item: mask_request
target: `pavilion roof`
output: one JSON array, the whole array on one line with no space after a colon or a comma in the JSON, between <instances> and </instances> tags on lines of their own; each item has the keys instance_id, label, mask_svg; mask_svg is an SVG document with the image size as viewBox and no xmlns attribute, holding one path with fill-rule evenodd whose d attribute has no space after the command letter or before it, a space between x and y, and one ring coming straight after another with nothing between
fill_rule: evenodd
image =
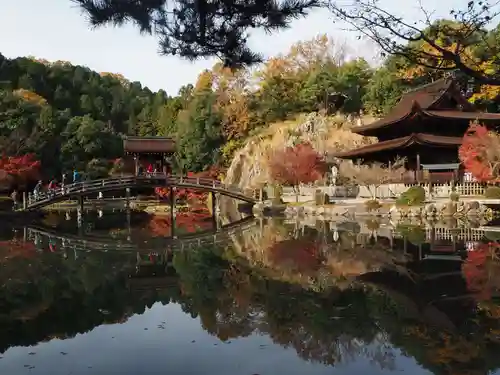
<instances>
[{"instance_id":1,"label":"pavilion roof","mask_svg":"<svg viewBox=\"0 0 500 375\"><path fill-rule=\"evenodd\" d=\"M360 158L364 155L372 154L383 151L393 150L406 148L416 144L433 146L450 147L459 146L462 142L462 137L455 137L439 136L422 133L415 133L408 136L380 142L365 146L356 149L338 153L332 155L333 157L342 158Z\"/></svg>"},{"instance_id":2,"label":"pavilion roof","mask_svg":"<svg viewBox=\"0 0 500 375\"><path fill-rule=\"evenodd\" d=\"M175 142L172 138L164 137L134 137L130 136L124 139L124 151L127 153L171 153L175 152Z\"/></svg>"},{"instance_id":3,"label":"pavilion roof","mask_svg":"<svg viewBox=\"0 0 500 375\"><path fill-rule=\"evenodd\" d=\"M474 106L462 95L458 86L453 79L445 78L404 93L399 101L386 117L369 124L353 128L351 131L355 133L368 136L373 135L379 129L395 124L418 114L434 117L438 117L450 119L485 120L493 120L500 121L500 114L485 113L476 111ZM453 98L457 104L456 108L450 108L446 104L446 99Z\"/></svg>"}]
</instances>

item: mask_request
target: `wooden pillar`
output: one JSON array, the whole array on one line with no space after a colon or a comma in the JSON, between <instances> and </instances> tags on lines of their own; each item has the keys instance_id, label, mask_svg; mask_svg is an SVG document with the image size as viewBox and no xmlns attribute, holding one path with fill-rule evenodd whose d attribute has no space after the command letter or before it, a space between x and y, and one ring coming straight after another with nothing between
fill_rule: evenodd
<instances>
[{"instance_id":1,"label":"wooden pillar","mask_svg":"<svg viewBox=\"0 0 500 375\"><path fill-rule=\"evenodd\" d=\"M130 210L130 188L126 188L125 190L126 194L126 209L129 210Z\"/></svg>"},{"instance_id":2,"label":"wooden pillar","mask_svg":"<svg viewBox=\"0 0 500 375\"><path fill-rule=\"evenodd\" d=\"M83 196L79 196L78 198L77 217L77 225L79 229L79 235L82 235L83 227L83 214L84 216L83 209L84 205Z\"/></svg>"},{"instance_id":3,"label":"wooden pillar","mask_svg":"<svg viewBox=\"0 0 500 375\"><path fill-rule=\"evenodd\" d=\"M170 190L170 208L171 228L171 236L172 238L176 238L175 229L175 206L176 202L175 195L175 187L171 187Z\"/></svg>"},{"instance_id":4,"label":"wooden pillar","mask_svg":"<svg viewBox=\"0 0 500 375\"><path fill-rule=\"evenodd\" d=\"M420 183L420 171L421 167L420 162L420 157L419 153L417 153L416 158L416 179L417 183Z\"/></svg>"},{"instance_id":5,"label":"wooden pillar","mask_svg":"<svg viewBox=\"0 0 500 375\"><path fill-rule=\"evenodd\" d=\"M135 169L135 175L137 176L139 172L139 155L135 155L134 157Z\"/></svg>"},{"instance_id":6,"label":"wooden pillar","mask_svg":"<svg viewBox=\"0 0 500 375\"><path fill-rule=\"evenodd\" d=\"M220 229L220 224L218 212L218 194L214 192L211 192L211 205L212 213L213 229L217 231Z\"/></svg>"},{"instance_id":7,"label":"wooden pillar","mask_svg":"<svg viewBox=\"0 0 500 375\"><path fill-rule=\"evenodd\" d=\"M84 208L84 198L83 196L79 196L78 199L78 207L81 213L82 214L83 214Z\"/></svg>"},{"instance_id":8,"label":"wooden pillar","mask_svg":"<svg viewBox=\"0 0 500 375\"><path fill-rule=\"evenodd\" d=\"M128 234L127 239L129 242L131 239L131 211L129 207L127 207L127 212L126 210L127 218L127 230Z\"/></svg>"},{"instance_id":9,"label":"wooden pillar","mask_svg":"<svg viewBox=\"0 0 500 375\"><path fill-rule=\"evenodd\" d=\"M26 210L27 208L27 200L26 191L23 191L23 209Z\"/></svg>"}]
</instances>

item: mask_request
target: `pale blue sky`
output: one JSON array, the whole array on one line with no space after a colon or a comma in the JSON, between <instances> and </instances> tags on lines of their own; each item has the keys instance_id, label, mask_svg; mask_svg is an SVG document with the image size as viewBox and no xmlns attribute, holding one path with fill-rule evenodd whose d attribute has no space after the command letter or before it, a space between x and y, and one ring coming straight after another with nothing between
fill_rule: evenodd
<instances>
[{"instance_id":1,"label":"pale blue sky","mask_svg":"<svg viewBox=\"0 0 500 375\"><path fill-rule=\"evenodd\" d=\"M195 82L197 76L203 69L211 67L216 60L202 61L192 63L177 58L158 55L157 41L152 36L142 36L131 26L120 28L105 28L90 30L84 18L70 0L0 0L0 52L9 58L30 55L49 60L65 60L77 65L83 65L100 72L109 72L120 73L132 81L139 81L153 90L163 89L170 94L175 94L183 84ZM333 23L327 11L316 11L304 19L295 21L290 29L270 36L263 33L255 33L251 39L252 46L267 57L287 51L292 44L300 40L308 40L321 33L327 33L339 41L346 40L353 54L373 58L376 50L367 42L358 41L338 24ZM418 16L417 2L408 0L382 0L388 9L396 9L410 19ZM423 4L430 9L436 9L438 13L446 15L453 4L465 3L466 0L422 0Z\"/></svg>"}]
</instances>

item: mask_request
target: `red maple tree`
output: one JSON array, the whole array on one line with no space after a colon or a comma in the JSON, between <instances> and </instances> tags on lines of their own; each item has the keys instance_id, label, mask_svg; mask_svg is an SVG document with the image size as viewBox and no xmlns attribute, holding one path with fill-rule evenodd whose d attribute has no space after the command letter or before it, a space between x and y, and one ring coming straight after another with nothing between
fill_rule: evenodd
<instances>
[{"instance_id":1,"label":"red maple tree","mask_svg":"<svg viewBox=\"0 0 500 375\"><path fill-rule=\"evenodd\" d=\"M39 179L40 167L40 161L36 160L33 154L27 154L20 156L7 156L3 155L0 159L0 182L7 183L10 185L14 184L23 185L29 182Z\"/></svg>"},{"instance_id":2,"label":"red maple tree","mask_svg":"<svg viewBox=\"0 0 500 375\"><path fill-rule=\"evenodd\" d=\"M292 147L287 147L281 150L277 150L272 153L269 158L269 166L272 179L277 183L291 185L295 187L302 183L310 183L321 179L327 168L326 163L310 143L300 143Z\"/></svg>"},{"instance_id":3,"label":"red maple tree","mask_svg":"<svg viewBox=\"0 0 500 375\"><path fill-rule=\"evenodd\" d=\"M199 190L187 189L182 188L180 189L176 189L175 194L175 200L185 201L193 203L202 203L206 202L208 195L207 193ZM221 172L221 170L215 167L213 167L208 170L196 173L192 172L187 172L187 177L197 178L201 178L215 180L219 180ZM170 194L170 188L156 188L155 193L161 198L169 199Z\"/></svg>"},{"instance_id":4,"label":"red maple tree","mask_svg":"<svg viewBox=\"0 0 500 375\"><path fill-rule=\"evenodd\" d=\"M500 134L490 131L484 126L477 123L472 123L463 138L462 144L459 149L459 157L466 170L472 174L478 181L487 182L498 182L500 178Z\"/></svg>"}]
</instances>

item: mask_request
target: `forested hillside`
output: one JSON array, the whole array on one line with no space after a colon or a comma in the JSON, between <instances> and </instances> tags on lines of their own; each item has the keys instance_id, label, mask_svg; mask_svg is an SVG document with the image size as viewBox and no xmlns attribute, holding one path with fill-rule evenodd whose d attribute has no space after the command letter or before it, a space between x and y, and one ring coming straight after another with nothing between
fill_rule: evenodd
<instances>
[{"instance_id":1,"label":"forested hillside","mask_svg":"<svg viewBox=\"0 0 500 375\"><path fill-rule=\"evenodd\" d=\"M122 136L127 135L154 135L171 136L177 139L179 168L185 171L201 171L215 165L228 166L236 149L241 148L247 138L274 122L293 117L299 114L321 110L333 111L327 95L338 92L348 96L341 110L345 115L365 113L381 115L391 108L405 90L441 77L447 72L409 64L401 58L390 57L380 68L373 68L364 59L348 59L345 46L335 44L326 36L320 36L312 40L298 43L286 54L271 58L256 69L232 71L219 65L201 73L194 85L186 85L175 95L163 91L152 92L138 82L130 82L119 74L94 72L87 68L64 62L49 62L32 58L19 58L10 60L0 55L0 149L4 155L23 155L32 152L41 162L43 173L46 177L57 176L64 170L76 168L94 176L107 175L113 160L122 156ZM471 99L490 111L498 110L498 87L478 87ZM481 56L479 49L476 55L486 62L489 56Z\"/></svg>"}]
</instances>

